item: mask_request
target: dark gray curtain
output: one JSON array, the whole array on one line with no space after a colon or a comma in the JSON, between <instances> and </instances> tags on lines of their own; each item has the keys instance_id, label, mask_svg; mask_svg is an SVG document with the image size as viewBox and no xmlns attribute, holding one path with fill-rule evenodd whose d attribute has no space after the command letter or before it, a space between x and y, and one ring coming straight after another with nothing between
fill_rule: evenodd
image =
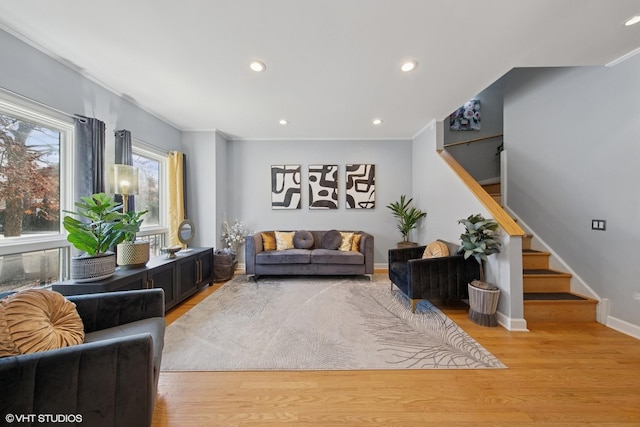
<instances>
[{"instance_id":1,"label":"dark gray curtain","mask_svg":"<svg viewBox=\"0 0 640 427\"><path fill-rule=\"evenodd\" d=\"M115 164L121 164L132 165L132 154L131 132L127 130L116 130L115 133Z\"/></svg>"},{"instance_id":2,"label":"dark gray curtain","mask_svg":"<svg viewBox=\"0 0 640 427\"><path fill-rule=\"evenodd\" d=\"M115 164L120 164L133 165L132 157L133 155L131 137L131 132L123 129L115 131ZM135 196L129 196L128 203L128 211L135 211ZM122 203L122 195L115 195L113 199L117 202Z\"/></svg>"},{"instance_id":3,"label":"dark gray curtain","mask_svg":"<svg viewBox=\"0 0 640 427\"><path fill-rule=\"evenodd\" d=\"M74 117L75 125L76 153L74 161L74 167L75 178L74 189L76 201L80 201L80 196L90 196L95 193L105 192L105 123L97 119L77 115Z\"/></svg>"}]
</instances>

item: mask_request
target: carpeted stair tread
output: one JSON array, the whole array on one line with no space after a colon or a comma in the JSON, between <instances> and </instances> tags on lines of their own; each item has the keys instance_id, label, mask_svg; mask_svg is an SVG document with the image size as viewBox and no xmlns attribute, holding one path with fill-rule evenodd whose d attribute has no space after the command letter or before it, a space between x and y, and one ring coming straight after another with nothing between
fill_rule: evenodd
<instances>
[{"instance_id":1,"label":"carpeted stair tread","mask_svg":"<svg viewBox=\"0 0 640 427\"><path fill-rule=\"evenodd\" d=\"M523 293L524 301L570 301L574 300L581 301L587 301L588 299L581 296L570 293L562 292L544 292L537 293L533 292Z\"/></svg>"},{"instance_id":2,"label":"carpeted stair tread","mask_svg":"<svg viewBox=\"0 0 640 427\"><path fill-rule=\"evenodd\" d=\"M522 274L529 275L553 275L570 276L570 274L557 271L548 269L524 269Z\"/></svg>"}]
</instances>

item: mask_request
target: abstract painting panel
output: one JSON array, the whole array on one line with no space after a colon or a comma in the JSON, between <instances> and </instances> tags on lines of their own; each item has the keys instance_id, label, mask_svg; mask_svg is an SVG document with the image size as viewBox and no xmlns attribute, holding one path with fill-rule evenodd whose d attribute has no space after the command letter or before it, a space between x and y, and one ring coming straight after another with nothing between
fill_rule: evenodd
<instances>
[{"instance_id":1,"label":"abstract painting panel","mask_svg":"<svg viewBox=\"0 0 640 427\"><path fill-rule=\"evenodd\" d=\"M309 209L338 209L338 165L309 165Z\"/></svg>"},{"instance_id":2,"label":"abstract painting panel","mask_svg":"<svg viewBox=\"0 0 640 427\"><path fill-rule=\"evenodd\" d=\"M362 209L371 209L375 208L375 165L371 164L348 164L346 167L345 178L346 176L346 204L347 208Z\"/></svg>"},{"instance_id":3,"label":"abstract painting panel","mask_svg":"<svg viewBox=\"0 0 640 427\"><path fill-rule=\"evenodd\" d=\"M272 209L301 209L301 165L271 165L271 189Z\"/></svg>"}]
</instances>

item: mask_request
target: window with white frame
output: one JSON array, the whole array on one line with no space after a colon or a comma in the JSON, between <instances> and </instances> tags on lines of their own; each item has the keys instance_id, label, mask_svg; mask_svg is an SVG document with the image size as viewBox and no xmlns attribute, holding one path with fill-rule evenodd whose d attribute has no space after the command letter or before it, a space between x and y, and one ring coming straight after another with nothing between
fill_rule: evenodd
<instances>
[{"instance_id":1,"label":"window with white frame","mask_svg":"<svg viewBox=\"0 0 640 427\"><path fill-rule=\"evenodd\" d=\"M165 235L167 231L166 196L167 192L166 175L167 154L156 149L149 148L134 139L133 144L133 164L139 171L139 194L135 196L136 211L146 210L150 211L144 215L141 230L137 235L143 240L150 241L152 254L159 255L159 250L164 244Z\"/></svg>"},{"instance_id":2,"label":"window with white frame","mask_svg":"<svg viewBox=\"0 0 640 427\"><path fill-rule=\"evenodd\" d=\"M69 208L71 188L69 174L73 133L73 124L71 118L37 104L0 92L0 292L40 286L59 280L66 264L68 245L61 223L61 212Z\"/></svg>"}]
</instances>

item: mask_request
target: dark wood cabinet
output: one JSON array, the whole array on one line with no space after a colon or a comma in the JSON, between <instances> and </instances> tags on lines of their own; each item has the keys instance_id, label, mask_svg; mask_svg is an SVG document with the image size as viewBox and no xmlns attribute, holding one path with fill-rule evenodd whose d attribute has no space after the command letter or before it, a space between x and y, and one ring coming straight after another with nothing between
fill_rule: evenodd
<instances>
[{"instance_id":1,"label":"dark wood cabinet","mask_svg":"<svg viewBox=\"0 0 640 427\"><path fill-rule=\"evenodd\" d=\"M170 309L213 281L213 248L191 248L186 252L178 252L175 258L169 259L164 256L151 258L145 267L141 268L125 270L118 268L113 276L105 280L83 283L77 283L73 281L65 281L52 284L52 289L65 295L74 295L90 293L106 292L152 288L163 288L165 296L165 311Z\"/></svg>"}]
</instances>

